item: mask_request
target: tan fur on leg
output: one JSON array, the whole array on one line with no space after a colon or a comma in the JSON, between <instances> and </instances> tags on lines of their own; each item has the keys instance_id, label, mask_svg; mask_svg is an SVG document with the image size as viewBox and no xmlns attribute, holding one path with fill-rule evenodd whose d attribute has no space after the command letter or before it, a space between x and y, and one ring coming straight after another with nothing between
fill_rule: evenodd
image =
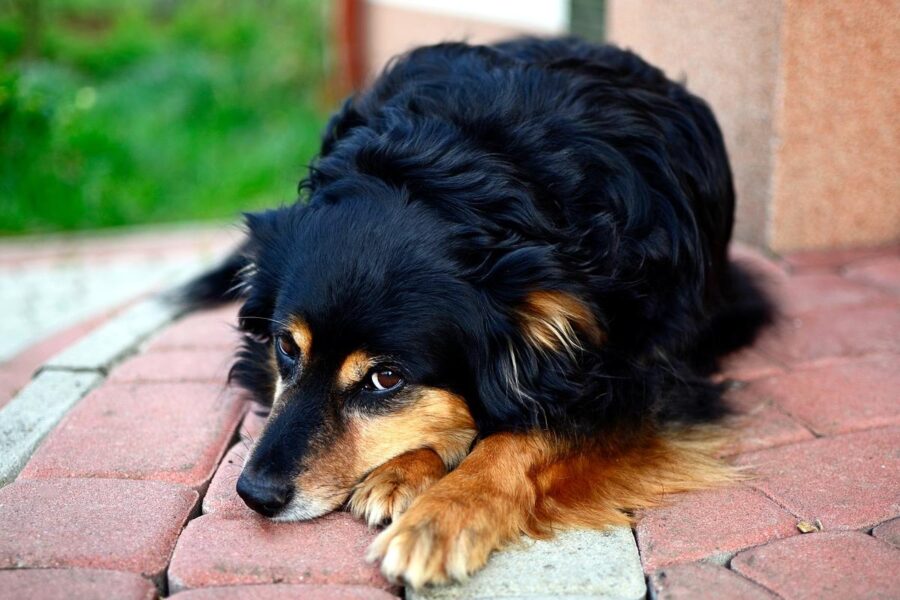
<instances>
[{"instance_id":1,"label":"tan fur on leg","mask_svg":"<svg viewBox=\"0 0 900 600\"><path fill-rule=\"evenodd\" d=\"M423 448L404 453L380 466L367 475L365 479L356 486L350 499L349 508L353 515L366 521L371 527L389 520L396 520L409 506L416 497L447 473L447 468L439 455L431 449Z\"/></svg>"},{"instance_id":2,"label":"tan fur on leg","mask_svg":"<svg viewBox=\"0 0 900 600\"><path fill-rule=\"evenodd\" d=\"M492 551L527 534L533 537L550 537L556 528L575 527L601 528L633 522L633 510L660 504L664 494L721 485L740 477L714 456L722 439L714 429L693 428L646 434L625 444L611 440L571 444L544 432L495 434L481 441L459 467L421 494L403 515L375 539L369 553L370 560L382 560L382 572L390 579L403 581L414 587L464 578L484 565Z\"/></svg>"}]
</instances>

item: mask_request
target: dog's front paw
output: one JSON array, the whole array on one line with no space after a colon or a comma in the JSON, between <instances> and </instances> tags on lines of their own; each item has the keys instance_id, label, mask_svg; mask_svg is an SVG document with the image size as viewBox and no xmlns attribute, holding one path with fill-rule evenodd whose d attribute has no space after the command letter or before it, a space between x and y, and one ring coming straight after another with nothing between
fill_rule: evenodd
<instances>
[{"instance_id":1,"label":"dog's front paw","mask_svg":"<svg viewBox=\"0 0 900 600\"><path fill-rule=\"evenodd\" d=\"M363 518L371 527L390 520L396 520L410 505L417 496L446 474L446 467L438 455L430 449L419 449L401 455L376 468L354 489L349 504L350 512L358 518Z\"/></svg>"},{"instance_id":2,"label":"dog's front paw","mask_svg":"<svg viewBox=\"0 0 900 600\"><path fill-rule=\"evenodd\" d=\"M367 557L371 561L381 560L382 573L391 581L404 583L416 588L431 584L465 579L485 564L491 552L500 545L502 527L488 512L481 509L476 499L426 494L422 496L398 519L374 540Z\"/></svg>"}]
</instances>

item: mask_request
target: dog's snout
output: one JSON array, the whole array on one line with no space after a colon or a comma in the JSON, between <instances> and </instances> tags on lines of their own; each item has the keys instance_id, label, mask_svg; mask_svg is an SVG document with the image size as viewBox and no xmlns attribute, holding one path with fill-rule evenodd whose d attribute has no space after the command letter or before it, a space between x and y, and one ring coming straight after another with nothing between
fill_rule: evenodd
<instances>
[{"instance_id":1,"label":"dog's snout","mask_svg":"<svg viewBox=\"0 0 900 600\"><path fill-rule=\"evenodd\" d=\"M273 517L291 501L293 494L293 486L291 482L278 478L244 469L237 483L237 493L250 508L266 517Z\"/></svg>"}]
</instances>

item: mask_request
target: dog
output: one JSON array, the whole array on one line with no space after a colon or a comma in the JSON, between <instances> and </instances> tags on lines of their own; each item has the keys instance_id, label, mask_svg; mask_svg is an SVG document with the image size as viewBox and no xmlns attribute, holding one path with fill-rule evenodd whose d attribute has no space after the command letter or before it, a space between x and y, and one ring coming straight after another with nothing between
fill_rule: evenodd
<instances>
[{"instance_id":1,"label":"dog","mask_svg":"<svg viewBox=\"0 0 900 600\"><path fill-rule=\"evenodd\" d=\"M250 508L276 521L307 520L344 507L372 525L386 525L369 550L388 578L416 587L463 579L485 564L491 552L526 535L543 538L564 527L603 527L634 522L636 510L659 504L662 494L721 485L735 476L717 457L717 421L727 414L722 384L712 381L721 356L750 343L772 318L773 306L753 277L727 259L735 206L732 178L723 138L709 106L632 52L571 39L525 39L489 45L446 43L416 49L394 61L369 89L349 99L331 119L295 204L246 216L247 238L240 250L186 288L183 300L193 308L239 298L239 327L245 337L230 376L271 411L237 482L237 492Z\"/></svg>"}]
</instances>

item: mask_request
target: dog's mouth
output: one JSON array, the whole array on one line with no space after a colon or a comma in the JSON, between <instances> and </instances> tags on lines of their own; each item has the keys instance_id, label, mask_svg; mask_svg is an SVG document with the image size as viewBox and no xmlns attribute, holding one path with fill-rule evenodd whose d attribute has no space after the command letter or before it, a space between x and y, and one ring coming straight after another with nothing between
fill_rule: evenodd
<instances>
[{"instance_id":1,"label":"dog's mouth","mask_svg":"<svg viewBox=\"0 0 900 600\"><path fill-rule=\"evenodd\" d=\"M237 492L249 508L266 517L278 521L292 521L312 519L341 508L369 473L396 457L419 448L430 448L449 469L455 466L467 452L475 434L474 423L465 401L459 396L442 389L409 386L403 399L389 411L365 413L361 410L347 411L338 423L325 421L313 431L306 433L306 443L297 444L295 432L300 429L270 422L251 452L237 483Z\"/></svg>"},{"instance_id":2,"label":"dog's mouth","mask_svg":"<svg viewBox=\"0 0 900 600\"><path fill-rule=\"evenodd\" d=\"M336 494L329 498L317 498L307 496L301 493L295 494L291 501L279 512L268 517L272 520L279 522L287 522L308 520L316 518L337 510L344 505L350 494L349 490L345 493Z\"/></svg>"}]
</instances>

